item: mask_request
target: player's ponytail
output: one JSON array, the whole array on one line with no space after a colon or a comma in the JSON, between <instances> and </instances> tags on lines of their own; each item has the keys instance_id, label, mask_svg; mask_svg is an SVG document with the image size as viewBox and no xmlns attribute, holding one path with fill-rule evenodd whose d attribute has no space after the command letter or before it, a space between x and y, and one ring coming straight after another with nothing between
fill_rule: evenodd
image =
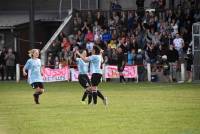
<instances>
[{"instance_id":1,"label":"player's ponytail","mask_svg":"<svg viewBox=\"0 0 200 134\"><path fill-rule=\"evenodd\" d=\"M34 49L28 51L28 53L29 57L32 58L33 56L33 50Z\"/></svg>"}]
</instances>

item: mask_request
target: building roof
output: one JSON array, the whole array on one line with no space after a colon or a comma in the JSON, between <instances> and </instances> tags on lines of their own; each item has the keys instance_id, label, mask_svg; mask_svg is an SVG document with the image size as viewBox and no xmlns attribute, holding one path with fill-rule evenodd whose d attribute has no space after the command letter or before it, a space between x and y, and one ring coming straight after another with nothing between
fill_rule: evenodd
<instances>
[{"instance_id":1,"label":"building roof","mask_svg":"<svg viewBox=\"0 0 200 134\"><path fill-rule=\"evenodd\" d=\"M0 12L0 29L7 29L14 28L18 25L26 23L30 22L29 21L29 12ZM46 12L42 12L44 13L35 13L35 21L41 20L42 21L60 21L60 19L58 19L58 13Z\"/></svg>"}]
</instances>

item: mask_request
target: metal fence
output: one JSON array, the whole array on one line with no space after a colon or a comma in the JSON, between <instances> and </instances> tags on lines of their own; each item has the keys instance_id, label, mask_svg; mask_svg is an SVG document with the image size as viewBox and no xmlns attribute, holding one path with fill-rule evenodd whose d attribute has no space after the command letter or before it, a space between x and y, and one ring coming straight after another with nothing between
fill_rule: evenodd
<instances>
[{"instance_id":1,"label":"metal fence","mask_svg":"<svg viewBox=\"0 0 200 134\"><path fill-rule=\"evenodd\" d=\"M192 31L193 43L193 52L194 58L193 63L194 61L193 66L194 64L193 75L193 79L196 81L200 82L200 70L199 72L200 68L200 22L196 23L194 23L192 28L193 32Z\"/></svg>"}]
</instances>

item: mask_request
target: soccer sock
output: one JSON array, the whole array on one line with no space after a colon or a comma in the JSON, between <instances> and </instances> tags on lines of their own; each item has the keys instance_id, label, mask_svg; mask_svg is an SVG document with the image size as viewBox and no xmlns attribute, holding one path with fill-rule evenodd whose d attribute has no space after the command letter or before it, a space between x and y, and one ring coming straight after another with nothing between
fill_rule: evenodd
<instances>
[{"instance_id":1,"label":"soccer sock","mask_svg":"<svg viewBox=\"0 0 200 134\"><path fill-rule=\"evenodd\" d=\"M38 96L42 94L44 92L40 91L37 91L33 94L37 96Z\"/></svg>"},{"instance_id":2,"label":"soccer sock","mask_svg":"<svg viewBox=\"0 0 200 134\"><path fill-rule=\"evenodd\" d=\"M90 91L86 90L83 95L82 97L82 101L85 101L86 98L89 92Z\"/></svg>"},{"instance_id":3,"label":"soccer sock","mask_svg":"<svg viewBox=\"0 0 200 134\"><path fill-rule=\"evenodd\" d=\"M105 99L102 93L98 90L97 91L97 96L99 96L103 101Z\"/></svg>"},{"instance_id":4,"label":"soccer sock","mask_svg":"<svg viewBox=\"0 0 200 134\"><path fill-rule=\"evenodd\" d=\"M97 91L93 91L92 94L93 100L95 105L96 103L97 105Z\"/></svg>"},{"instance_id":5,"label":"soccer sock","mask_svg":"<svg viewBox=\"0 0 200 134\"><path fill-rule=\"evenodd\" d=\"M32 95L34 96L34 100L36 104L39 104L39 94L40 93L36 92Z\"/></svg>"},{"instance_id":6,"label":"soccer sock","mask_svg":"<svg viewBox=\"0 0 200 134\"><path fill-rule=\"evenodd\" d=\"M89 92L88 95L88 103L89 105L92 101L92 92Z\"/></svg>"},{"instance_id":7,"label":"soccer sock","mask_svg":"<svg viewBox=\"0 0 200 134\"><path fill-rule=\"evenodd\" d=\"M35 92L34 95L35 101L38 105L39 101L39 96L44 92Z\"/></svg>"},{"instance_id":8,"label":"soccer sock","mask_svg":"<svg viewBox=\"0 0 200 134\"><path fill-rule=\"evenodd\" d=\"M122 81L122 76L120 76L120 84Z\"/></svg>"},{"instance_id":9,"label":"soccer sock","mask_svg":"<svg viewBox=\"0 0 200 134\"><path fill-rule=\"evenodd\" d=\"M124 82L126 82L126 80L123 75L121 76Z\"/></svg>"}]
</instances>

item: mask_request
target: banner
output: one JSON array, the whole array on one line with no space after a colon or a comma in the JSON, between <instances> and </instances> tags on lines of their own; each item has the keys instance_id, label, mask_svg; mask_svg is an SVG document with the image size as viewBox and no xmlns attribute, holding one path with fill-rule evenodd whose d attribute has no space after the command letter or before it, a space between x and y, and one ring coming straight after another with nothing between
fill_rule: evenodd
<instances>
[{"instance_id":1,"label":"banner","mask_svg":"<svg viewBox=\"0 0 200 134\"><path fill-rule=\"evenodd\" d=\"M71 77L71 81L78 81L78 77L79 73L78 70L73 69L75 68L71 68L70 71Z\"/></svg>"},{"instance_id":2,"label":"banner","mask_svg":"<svg viewBox=\"0 0 200 134\"><path fill-rule=\"evenodd\" d=\"M57 69L43 68L42 70L43 78L44 82L51 82L60 81L64 81L69 80L69 71L68 67L63 67L65 68Z\"/></svg>"},{"instance_id":3,"label":"banner","mask_svg":"<svg viewBox=\"0 0 200 134\"><path fill-rule=\"evenodd\" d=\"M137 78L138 76L137 70L137 66L125 66L123 73L124 77L127 78ZM105 66L105 78L119 78L119 75L118 71L117 66Z\"/></svg>"}]
</instances>

